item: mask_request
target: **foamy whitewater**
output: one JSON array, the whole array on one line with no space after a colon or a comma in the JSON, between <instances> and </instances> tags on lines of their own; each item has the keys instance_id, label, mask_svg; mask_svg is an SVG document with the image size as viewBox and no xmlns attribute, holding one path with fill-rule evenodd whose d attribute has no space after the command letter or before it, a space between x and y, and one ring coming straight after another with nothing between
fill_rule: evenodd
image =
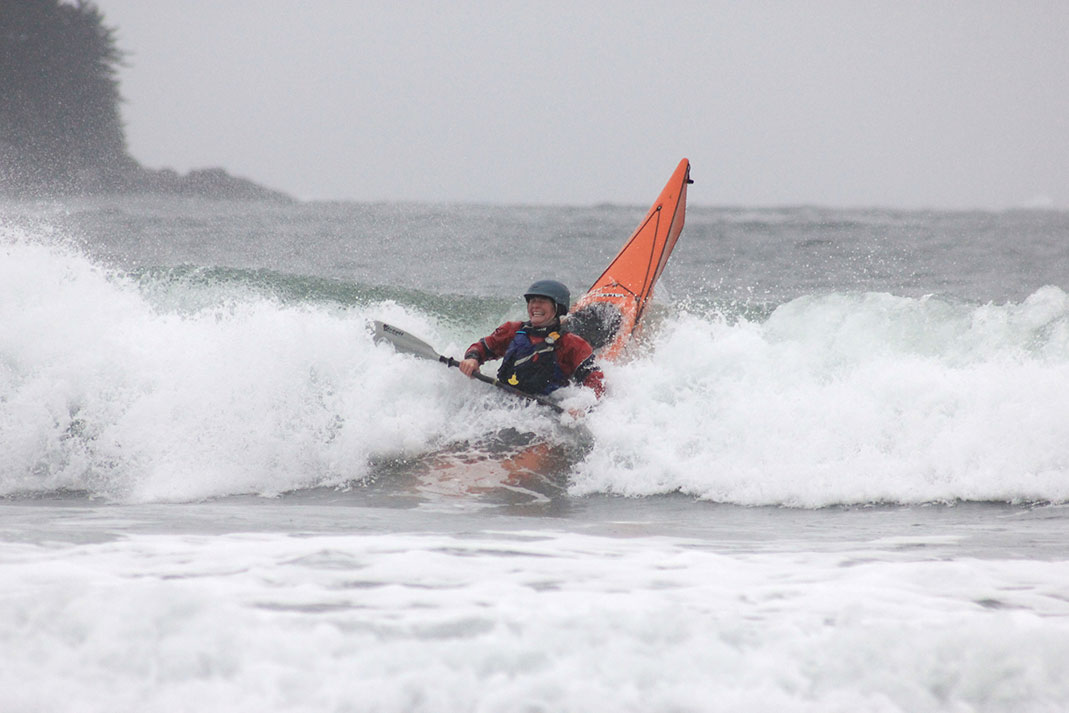
<instances>
[{"instance_id":1,"label":"foamy whitewater","mask_svg":"<svg viewBox=\"0 0 1069 713\"><path fill-rule=\"evenodd\" d=\"M0 711L1058 711L1069 697L1062 663L1069 655L1069 216L1056 212L956 213L692 208L643 330L626 359L603 365L610 392L581 422L515 401L438 364L399 354L371 339L370 320L394 323L452 356L524 308L519 294L534 278L558 276L578 294L597 277L645 212L642 207L557 208L401 205L228 203L195 199L145 198L0 205L0 654ZM504 429L553 443L583 441L549 489L510 486L475 444ZM433 465L443 452L460 458L445 475Z\"/></svg>"}]
</instances>

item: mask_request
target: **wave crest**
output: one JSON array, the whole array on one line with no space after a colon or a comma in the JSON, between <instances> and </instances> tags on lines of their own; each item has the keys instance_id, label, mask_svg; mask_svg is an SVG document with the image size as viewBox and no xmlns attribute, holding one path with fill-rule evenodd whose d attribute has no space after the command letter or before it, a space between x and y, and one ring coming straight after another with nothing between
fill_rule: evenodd
<instances>
[{"instance_id":1,"label":"wave crest","mask_svg":"<svg viewBox=\"0 0 1069 713\"><path fill-rule=\"evenodd\" d=\"M497 395L446 370L373 344L365 326L372 317L396 323L454 354L509 314L510 305L500 300L379 292L288 277L242 275L146 271L137 277L99 267L74 248L28 239L7 228L0 279L0 496L78 490L96 496L138 501L190 500L242 493L268 493L360 481L377 458L429 450L501 425L534 427L497 403ZM936 297L909 298L880 293L810 295L781 305L764 318L722 315L713 308L654 309L635 355L625 363L605 365L611 394L587 420L597 444L572 475L572 494L608 493L643 496L680 492L719 502L817 507L843 503L956 501L1069 501L1069 300L1058 287L1044 287L1019 303L975 305Z\"/></svg>"}]
</instances>

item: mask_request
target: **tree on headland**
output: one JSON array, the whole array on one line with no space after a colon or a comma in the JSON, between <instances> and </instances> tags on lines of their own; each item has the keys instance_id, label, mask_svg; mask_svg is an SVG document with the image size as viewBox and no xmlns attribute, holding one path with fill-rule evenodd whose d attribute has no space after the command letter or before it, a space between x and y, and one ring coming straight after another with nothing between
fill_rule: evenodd
<instances>
[{"instance_id":1,"label":"tree on headland","mask_svg":"<svg viewBox=\"0 0 1069 713\"><path fill-rule=\"evenodd\" d=\"M63 192L104 189L118 182L137 165L128 155L119 110L120 99L117 72L123 57L115 42L113 30L105 26L100 11L90 2L79 0L69 3L58 0L0 0L0 192Z\"/></svg>"},{"instance_id":2,"label":"tree on headland","mask_svg":"<svg viewBox=\"0 0 1069 713\"><path fill-rule=\"evenodd\" d=\"M119 108L121 102L117 72L125 57L116 44L113 29L105 26L102 14L90 0L0 0L0 195L31 196L79 193L148 192L193 194L224 198L290 200L287 196L233 176L220 169L201 169L182 176L169 169L155 170L144 168L128 154Z\"/></svg>"}]
</instances>

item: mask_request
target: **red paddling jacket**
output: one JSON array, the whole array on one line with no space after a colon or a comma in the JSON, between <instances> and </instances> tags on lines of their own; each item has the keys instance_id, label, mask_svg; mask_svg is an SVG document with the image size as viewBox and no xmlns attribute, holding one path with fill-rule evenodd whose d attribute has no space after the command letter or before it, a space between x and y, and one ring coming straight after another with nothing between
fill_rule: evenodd
<instances>
[{"instance_id":1,"label":"red paddling jacket","mask_svg":"<svg viewBox=\"0 0 1069 713\"><path fill-rule=\"evenodd\" d=\"M547 394L572 382L591 388L599 398L604 391L603 373L595 362L592 348L588 342L578 335L561 330L559 320L547 327L533 328L529 322L511 321L500 326L490 335L472 344L465 353L465 358L475 358L480 364L502 357L503 362L498 372L498 379L526 393Z\"/></svg>"}]
</instances>

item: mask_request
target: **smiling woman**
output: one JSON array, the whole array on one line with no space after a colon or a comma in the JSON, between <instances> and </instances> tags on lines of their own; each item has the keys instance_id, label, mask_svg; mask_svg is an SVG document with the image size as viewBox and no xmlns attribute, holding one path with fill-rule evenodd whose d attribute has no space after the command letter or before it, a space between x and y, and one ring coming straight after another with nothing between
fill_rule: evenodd
<instances>
[{"instance_id":1,"label":"smiling woman","mask_svg":"<svg viewBox=\"0 0 1069 713\"><path fill-rule=\"evenodd\" d=\"M529 321L525 322L512 321L502 324L494 332L471 345L460 363L460 370L469 377L475 376L479 367L485 362L499 358L503 360L498 372L498 379L525 393L545 395L574 382L592 389L599 397L604 390L601 370L596 366L592 346L581 337L562 328L560 318L567 314L570 306L570 294L566 286L555 280L538 280L525 291Z\"/></svg>"},{"instance_id":2,"label":"smiling woman","mask_svg":"<svg viewBox=\"0 0 1069 713\"><path fill-rule=\"evenodd\" d=\"M547 326L557 315L554 301L550 298L537 296L531 296L527 301L528 315L532 326L539 327Z\"/></svg>"}]
</instances>

